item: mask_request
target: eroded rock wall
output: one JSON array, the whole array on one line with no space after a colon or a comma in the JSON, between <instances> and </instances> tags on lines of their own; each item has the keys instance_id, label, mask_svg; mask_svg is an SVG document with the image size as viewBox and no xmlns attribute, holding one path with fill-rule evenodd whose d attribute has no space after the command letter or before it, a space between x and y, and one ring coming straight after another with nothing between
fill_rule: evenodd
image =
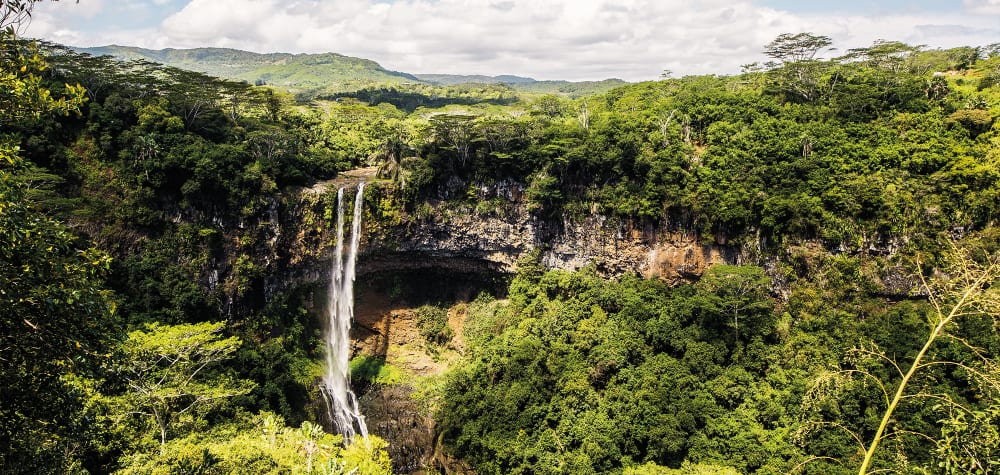
<instances>
[{"instance_id":1,"label":"eroded rock wall","mask_svg":"<svg viewBox=\"0 0 1000 475\"><path fill-rule=\"evenodd\" d=\"M540 219L531 213L516 185L505 184L481 191L477 204L430 204L424 211L425 217L396 228L386 226L369 233L364 242L363 257L372 268L383 269L396 265L407 267L462 265L465 270L475 265L503 273L513 272L519 259L538 250L542 264L551 269L574 270L593 265L599 273L611 277L633 274L676 281L695 279L709 266L720 263L745 264L747 252L724 245L702 242L694 233L619 220L595 213L579 217L566 217L557 221ZM459 263L447 263L455 258Z\"/></svg>"}]
</instances>

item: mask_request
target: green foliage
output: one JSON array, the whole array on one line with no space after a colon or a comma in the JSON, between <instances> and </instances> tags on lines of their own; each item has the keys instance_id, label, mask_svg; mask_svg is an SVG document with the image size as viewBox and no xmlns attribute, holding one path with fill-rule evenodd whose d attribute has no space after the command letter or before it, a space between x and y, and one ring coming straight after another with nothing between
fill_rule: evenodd
<instances>
[{"instance_id":1,"label":"green foliage","mask_svg":"<svg viewBox=\"0 0 1000 475\"><path fill-rule=\"evenodd\" d=\"M68 115L72 112L79 112L78 108L84 101L84 89L79 85L64 84L58 89L46 87L42 82L42 75L49 65L40 55L38 43L20 40L14 37L13 33L4 27L0 32L0 111L0 125L7 127L27 121L38 120L47 115L54 114ZM17 9L30 8L30 2L18 2L18 7L11 7L12 0L5 0L3 7L5 16L10 11Z\"/></svg>"},{"instance_id":2,"label":"green foliage","mask_svg":"<svg viewBox=\"0 0 1000 475\"><path fill-rule=\"evenodd\" d=\"M715 317L726 321L725 325L733 327L736 338L740 338L740 317L744 318L744 331L743 338L750 339L764 335L772 334L774 329L773 308L767 298L771 283L769 278L759 266L742 266L717 265L710 267L696 284L701 287L706 298L698 303L705 315L711 318ZM704 322L706 327L711 326L717 322Z\"/></svg>"},{"instance_id":3,"label":"green foliage","mask_svg":"<svg viewBox=\"0 0 1000 475\"><path fill-rule=\"evenodd\" d=\"M435 344L445 344L451 340L454 332L448 325L448 310L440 306L432 305L423 305L415 310L416 316L416 323L421 335L427 342Z\"/></svg>"},{"instance_id":4,"label":"green foliage","mask_svg":"<svg viewBox=\"0 0 1000 475\"><path fill-rule=\"evenodd\" d=\"M352 92L342 92L322 99L340 100L344 98L351 98L366 102L371 105L390 104L400 110L411 113L420 108L438 108L450 105L476 105L485 104L508 105L518 101L516 94L507 86L474 84L444 87L432 87L424 85L410 85L371 87Z\"/></svg>"},{"instance_id":5,"label":"green foliage","mask_svg":"<svg viewBox=\"0 0 1000 475\"><path fill-rule=\"evenodd\" d=\"M167 323L179 323L193 319L203 320L218 318L219 295L206 292L198 283L201 271L210 261L214 250L218 248L218 235L214 232L201 233L204 228L183 224L165 230L158 240L148 242L142 252L127 255L115 262L113 280L124 297L123 308L130 316L133 322L156 321Z\"/></svg>"},{"instance_id":6,"label":"green foliage","mask_svg":"<svg viewBox=\"0 0 1000 475\"><path fill-rule=\"evenodd\" d=\"M1000 464L995 454L1000 450L1000 406L994 404L985 410L979 410L968 413L964 411L952 411L942 421L941 438L937 445L936 456L940 473L953 474L965 473L970 474L983 474L995 472Z\"/></svg>"},{"instance_id":7,"label":"green foliage","mask_svg":"<svg viewBox=\"0 0 1000 475\"><path fill-rule=\"evenodd\" d=\"M69 336L79 327L89 332L76 338L49 337L49 344L60 344L59 371L42 368L47 358L32 356L39 382L46 378L45 387L10 383L24 391L4 390L15 410L24 399L26 417L48 422L48 411L58 411L60 419L27 431L21 423L5 425L23 436L13 438L9 457L22 457L27 471L81 466L98 474L113 471L121 454L143 453L207 431L240 411L274 410L295 423L306 421L318 370L314 358L318 328L301 311L301 292L274 293L264 302L262 286L278 263L256 259L277 228L284 188L335 175L338 169L351 167L331 144L317 114L292 111L289 97L273 91L143 62L96 58L44 43L38 51L48 54L49 68L38 63L10 75L27 86L45 88L38 96L51 98L47 113L3 117L5 137L19 144L31 166L18 165L17 180L27 189L24 216L48 228L51 215L69 221L95 241L93 245L59 230L59 243L45 241L41 229L31 231L34 259L49 257L68 273L87 270L96 293L90 294L38 266L37 275L62 293L49 299L46 314L56 321L63 310L74 317L55 327ZM135 330L130 341L102 320L113 308L99 288L105 277L120 301L119 312ZM3 42L5 54L38 62L29 44ZM83 90L62 86L79 83L87 89L80 116L60 114L81 101ZM47 320L24 314L40 331L49 332ZM38 393L60 395L51 404L37 405ZM219 320L224 315L230 318L223 338L221 324L193 323ZM96 246L116 257L113 261L90 247ZM194 347L209 351L195 356L185 352ZM119 349L111 363L106 356L114 345ZM41 297L43 284L31 284ZM200 358L205 368L191 367Z\"/></svg>"},{"instance_id":8,"label":"green foliage","mask_svg":"<svg viewBox=\"0 0 1000 475\"><path fill-rule=\"evenodd\" d=\"M387 474L391 473L385 442L378 437L358 438L343 448L341 436L327 434L317 425L305 421L298 429L289 427L276 415L264 412L250 418L243 417L235 423L221 424L210 430L171 440L157 452L131 454L123 459L123 468L115 473L128 474L163 474L186 473L223 474L271 474L292 473L315 474Z\"/></svg>"},{"instance_id":9,"label":"green foliage","mask_svg":"<svg viewBox=\"0 0 1000 475\"><path fill-rule=\"evenodd\" d=\"M715 298L722 304L739 305L742 294L729 292L730 286L707 286L697 291L690 287L672 290L659 283L632 278L608 283L591 273L537 272L526 261L510 288L509 302L502 309L482 297L470 306L470 323L476 344L467 364L450 377L438 416L447 445L482 473L512 473L550 470L585 473L620 470L624 464L650 461L676 467L686 458L731 457L754 446L712 447L697 442L708 435L711 440L734 440L777 435L762 427L731 424L724 435L719 423L728 410L747 411L774 396L755 395L766 387L763 379L769 363L761 360L760 337L770 338L775 329L760 328L749 346L739 342L727 347L733 333L716 329L709 309L700 303ZM784 445L761 453L761 457L739 459L737 469L751 471L766 465L779 470L792 448ZM760 268L733 268L720 271L720 275L748 275L759 281ZM487 323L503 311L516 315L502 328ZM744 360L742 368L723 369ZM766 295L756 294L752 299L767 301ZM475 334L486 330L492 337Z\"/></svg>"},{"instance_id":10,"label":"green foliage","mask_svg":"<svg viewBox=\"0 0 1000 475\"><path fill-rule=\"evenodd\" d=\"M474 345L479 346L492 336L500 333L507 324L506 318L510 314L504 311L504 305L485 292L479 294L474 300L467 305L467 312L463 327L463 338Z\"/></svg>"},{"instance_id":11,"label":"green foliage","mask_svg":"<svg viewBox=\"0 0 1000 475\"><path fill-rule=\"evenodd\" d=\"M574 81L576 82L554 80L550 81L537 81L512 84L512 86L515 90L533 93L548 94L556 94L565 95L571 97L581 97L605 92L614 88L624 85L625 81L614 78L597 81Z\"/></svg>"},{"instance_id":12,"label":"green foliage","mask_svg":"<svg viewBox=\"0 0 1000 475\"><path fill-rule=\"evenodd\" d=\"M231 358L241 343L237 337L220 338L224 323L199 323L168 326L152 323L141 330L131 331L121 350L118 372L129 387L122 403L132 407L136 414L150 417L158 433L161 446L166 443L169 429L185 416L190 417L215 405L228 398L248 393L252 388L250 382L238 380L216 367Z\"/></svg>"},{"instance_id":13,"label":"green foliage","mask_svg":"<svg viewBox=\"0 0 1000 475\"><path fill-rule=\"evenodd\" d=\"M384 358L375 357L361 354L351 359L349 367L353 386L358 387L362 387L366 384L387 385L396 385L404 382L404 373L398 368L385 362Z\"/></svg>"},{"instance_id":14,"label":"green foliage","mask_svg":"<svg viewBox=\"0 0 1000 475\"><path fill-rule=\"evenodd\" d=\"M385 441L375 436L370 436L366 438L357 438L348 445L343 452L343 462L341 466L341 473L353 473L377 475L388 475L392 473L390 459L386 451L387 445Z\"/></svg>"},{"instance_id":15,"label":"green foliage","mask_svg":"<svg viewBox=\"0 0 1000 475\"><path fill-rule=\"evenodd\" d=\"M927 332L926 316L933 307L921 301L889 301L881 296L872 273L887 263L796 249L783 279L789 279L788 296L779 303L771 297L772 279L761 267L720 265L709 268L697 283L673 288L635 278L606 281L586 270L576 273L544 271L535 259L523 259L505 302L482 297L471 303L464 332L470 345L465 365L449 376L437 415L447 448L483 473L515 473L535 471L657 473L853 473L861 462L860 440L871 440L898 377L896 365L915 357ZM892 417L892 430L878 459L878 469L927 470L931 467L986 467L995 442L990 424L995 381L996 330L989 321L968 314L950 342L942 341L919 366L921 373ZM993 274L949 268L948 288L959 288L967 276L980 276L980 286ZM991 297L995 288L976 298L978 310ZM873 338L871 345L854 346L858 338ZM831 374L828 369L843 362L843 371Z\"/></svg>"},{"instance_id":16,"label":"green foliage","mask_svg":"<svg viewBox=\"0 0 1000 475\"><path fill-rule=\"evenodd\" d=\"M571 97L579 97L603 92L625 84L625 81L618 79L607 79L599 81L582 81L576 82L552 80L542 81L516 76L451 75L447 74L417 74L418 78L436 85L452 86L456 85L472 87L488 85L503 85L518 91L538 94L567 95Z\"/></svg>"},{"instance_id":17,"label":"green foliage","mask_svg":"<svg viewBox=\"0 0 1000 475\"><path fill-rule=\"evenodd\" d=\"M445 450L473 464L480 473L846 473L860 459L858 439L871 441L887 399L874 381L893 381L896 363L916 357L930 307L905 289L891 288L897 251L937 250L940 235L975 235L978 249L995 250L1000 198L997 59L982 59L975 48L933 51L885 40L823 60L830 39L810 34L784 35L766 48L776 62L733 77L704 76L634 84L483 86L376 85L313 108L294 106L291 94L146 62L87 56L58 47L15 41L6 33L0 63L0 249L2 421L0 464L25 472L254 473L389 471L383 441L359 441L345 448L309 420L316 398L318 327L303 303L313 288L274 290L287 256L270 259L292 205L281 193L362 165L379 165L380 190L366 195L369 231L438 219L437 210L455 208L503 217L522 204L539 219L558 223L595 212L627 228L675 228L759 257L769 266L715 266L695 284L673 287L632 277L607 282L594 272L546 272L536 256L522 261L505 300L482 295L467 306L462 365L420 397L434 400ZM992 396L975 372L989 369L967 351L996 358L996 327L985 322L965 322L929 355L965 365L925 367L914 393L935 395L942 404L901 404L890 424L931 438L893 431L874 459L879 469L994 472L996 416ZM279 59L218 49L206 52L262 82L291 81L303 95L359 90L375 74L389 82L410 80L359 59L306 54L284 71L258 62ZM401 370L378 358L360 357L351 362L356 382L383 385L403 382ZM441 345L453 338L444 308L418 309L421 337ZM170 55L169 64L195 63L194 52L133 52ZM333 90L320 91L319 76L342 74ZM517 88L558 93L521 99ZM114 315L123 315L133 332L122 336ZM836 367L853 372L851 378L829 376ZM64 221L94 243L69 233ZM577 98L589 86L601 92Z\"/></svg>"},{"instance_id":18,"label":"green foliage","mask_svg":"<svg viewBox=\"0 0 1000 475\"><path fill-rule=\"evenodd\" d=\"M268 410L278 413L291 424L298 424L308 419L306 409L315 394L310 394L310 390L322 373L322 367L315 354L310 353L319 343L319 330L309 326L311 319L307 311L296 304L302 297L297 293L288 293L275 296L273 301L242 328L248 343L241 346L235 356L233 365L237 372L255 383L255 387L251 393L244 397L250 410Z\"/></svg>"},{"instance_id":19,"label":"green foliage","mask_svg":"<svg viewBox=\"0 0 1000 475\"><path fill-rule=\"evenodd\" d=\"M0 316L0 400L0 466L12 473L80 473L83 459L95 449L97 434L101 430L93 418L93 385L86 379L98 371L116 331L115 304L104 284L111 258L38 208L38 195L28 192L39 178L39 170L25 161L9 135L0 135ZM82 101L82 90L67 86L63 95L42 86L40 73L48 66L37 54L37 45L16 40L8 24L30 13L31 2L5 1L2 5L0 42L0 123L7 133L11 124L30 125L50 114L73 112Z\"/></svg>"},{"instance_id":20,"label":"green foliage","mask_svg":"<svg viewBox=\"0 0 1000 475\"><path fill-rule=\"evenodd\" d=\"M577 101L549 94L509 108L516 119L474 109L449 109L438 114L416 112L407 120L415 131L408 144L414 156L401 162L409 178L401 189L409 211L419 210L423 200L476 200L486 206L494 198L525 203L536 216L550 220L596 212L635 222L670 224L698 231L706 241L743 242L761 237L766 245L779 246L787 239L819 239L829 248L858 248L902 234L916 240L933 239L938 230L956 226L980 230L996 218L995 179L978 174L976 179L963 175L968 159L985 163L996 161L987 144L995 138L994 90L989 81L963 86L950 74L936 74L928 52L900 42L879 41L832 59L820 58L830 38L807 34L784 35L767 48L778 62L734 77L703 76L627 85ZM979 59L963 81L991 74L994 67Z\"/></svg>"},{"instance_id":21,"label":"green foliage","mask_svg":"<svg viewBox=\"0 0 1000 475\"><path fill-rule=\"evenodd\" d=\"M674 469L658 466L652 463L648 463L641 466L627 468L623 471L623 475L737 475L739 472L730 467L712 465L694 464L685 463L679 469Z\"/></svg>"},{"instance_id":22,"label":"green foliage","mask_svg":"<svg viewBox=\"0 0 1000 475\"><path fill-rule=\"evenodd\" d=\"M948 116L949 120L959 123L968 130L974 137L990 129L994 119L988 111L980 109L963 109L954 112Z\"/></svg>"},{"instance_id":23,"label":"green foliage","mask_svg":"<svg viewBox=\"0 0 1000 475\"><path fill-rule=\"evenodd\" d=\"M115 304L103 283L111 260L106 254L82 242L59 223L33 209L26 199L19 171L23 169L23 163L7 145L0 144L0 297L0 312L3 316L0 332L0 385L4 402L0 415L3 436L0 445L0 466L19 467L18 472L57 472L75 467L79 462L68 449L73 446L88 446L93 423L84 418L90 391L75 384L76 376L89 376L98 370L115 332Z\"/></svg>"}]
</instances>

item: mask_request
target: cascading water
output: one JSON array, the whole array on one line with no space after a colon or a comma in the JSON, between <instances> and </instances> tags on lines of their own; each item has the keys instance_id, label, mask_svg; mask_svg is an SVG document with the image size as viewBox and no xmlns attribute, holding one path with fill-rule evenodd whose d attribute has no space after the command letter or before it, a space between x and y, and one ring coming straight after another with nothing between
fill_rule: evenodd
<instances>
[{"instance_id":1,"label":"cascading water","mask_svg":"<svg viewBox=\"0 0 1000 475\"><path fill-rule=\"evenodd\" d=\"M336 246L327 307L328 322L326 340L327 349L326 358L326 371L323 378L324 396L327 402L332 423L346 441L350 440L357 434L367 438L368 433L364 418L359 411L356 397L350 387L349 361L350 355L350 329L353 318L353 288L357 251L359 246L364 182L358 185L354 205L350 240L345 263L343 187L338 190L337 199L337 225Z\"/></svg>"}]
</instances>

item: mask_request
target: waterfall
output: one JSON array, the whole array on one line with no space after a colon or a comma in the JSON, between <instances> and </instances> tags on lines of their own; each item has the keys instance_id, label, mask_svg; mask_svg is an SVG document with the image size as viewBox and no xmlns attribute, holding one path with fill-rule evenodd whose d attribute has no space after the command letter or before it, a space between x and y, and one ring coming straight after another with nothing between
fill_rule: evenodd
<instances>
[{"instance_id":1,"label":"waterfall","mask_svg":"<svg viewBox=\"0 0 1000 475\"><path fill-rule=\"evenodd\" d=\"M350 240L345 261L343 188L338 189L337 200L337 225L336 246L327 305L326 364L326 371L323 377L323 394L327 402L332 423L347 442L357 434L367 438L368 433L364 418L359 411L356 397L350 387L349 361L350 357L350 329L354 313L353 290L357 252L359 246L361 227L362 203L364 183L360 183L355 198Z\"/></svg>"}]
</instances>

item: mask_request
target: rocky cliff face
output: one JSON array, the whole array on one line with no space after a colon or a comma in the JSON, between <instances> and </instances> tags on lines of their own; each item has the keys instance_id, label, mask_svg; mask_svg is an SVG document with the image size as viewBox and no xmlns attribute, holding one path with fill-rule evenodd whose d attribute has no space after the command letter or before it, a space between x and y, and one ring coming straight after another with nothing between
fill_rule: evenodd
<instances>
[{"instance_id":1,"label":"rocky cliff face","mask_svg":"<svg viewBox=\"0 0 1000 475\"><path fill-rule=\"evenodd\" d=\"M402 227L382 227L366 236L363 252L365 268L370 271L390 268L427 266L473 270L478 266L486 271L512 273L519 259L537 250L544 265L551 269L576 270L592 264L599 273L610 277L632 274L678 281L696 278L710 265L721 263L742 263L747 253L724 245L700 242L694 233L617 220L595 213L580 217L566 217L559 221L542 220L530 213L519 184L503 183L495 186L481 188L476 205L435 204L424 209L425 217Z\"/></svg>"},{"instance_id":2,"label":"rocky cliff face","mask_svg":"<svg viewBox=\"0 0 1000 475\"><path fill-rule=\"evenodd\" d=\"M610 277L632 274L678 283L695 279L709 266L721 263L734 264L753 263L749 252L726 245L701 242L694 233L622 221L595 213L580 217L566 217L559 221L544 220L532 215L523 197L523 188L514 182L480 188L477 204L427 203L416 216L388 216L376 206L367 206L358 273L363 279L366 274L428 268L472 274L496 275L515 273L518 260L537 251L544 266L552 269L575 270L592 265L600 274ZM331 182L290 193L258 224L269 239L261 239L253 254L261 256L266 267L263 287L265 300L278 291L301 284L322 284L327 280L334 244L333 226L337 188L353 188L360 181L372 181L371 171L363 171ZM378 200L382 191L377 183L368 188L365 199Z\"/></svg>"},{"instance_id":3,"label":"rocky cliff face","mask_svg":"<svg viewBox=\"0 0 1000 475\"><path fill-rule=\"evenodd\" d=\"M591 265L601 276L614 277L630 274L662 279L675 284L698 279L707 268L715 264L762 265L772 278L775 293L785 294L786 278L779 269L779 261L795 260L795 255L865 254L886 257L896 254L898 242L853 251L825 249L820 243L807 241L787 245L779 254L766 257L759 250L716 241L706 242L689 230L617 219L594 212L555 220L540 219L530 212L522 184L506 182L478 188L477 199L459 204L452 202L427 202L409 216L390 205L391 186L374 181L374 169L356 171L331 182L286 194L252 225L261 237L250 253L258 258L264 301L277 292L304 284L326 284L333 251L337 188L353 188L361 181L367 181L363 239L359 256L358 275L426 268L465 274L497 275L514 273L520 258L537 252L542 263L550 269L575 270ZM906 295L910 287L897 269L885 267L887 274L875 277L886 295ZM232 266L221 266L210 271L220 283L233 280Z\"/></svg>"}]
</instances>

